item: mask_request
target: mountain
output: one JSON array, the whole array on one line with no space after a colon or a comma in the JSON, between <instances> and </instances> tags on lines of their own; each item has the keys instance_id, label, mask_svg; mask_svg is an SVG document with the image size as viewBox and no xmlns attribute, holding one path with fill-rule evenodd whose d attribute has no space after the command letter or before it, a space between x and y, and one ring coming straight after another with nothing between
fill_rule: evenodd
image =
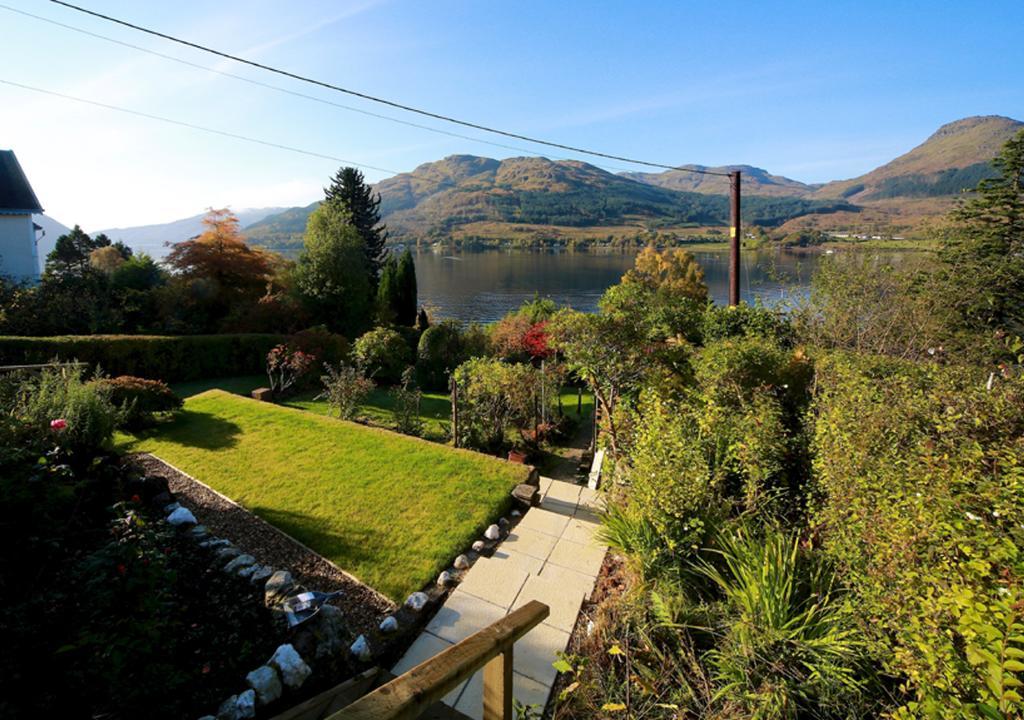
<instances>
[{"instance_id":1,"label":"mountain","mask_svg":"<svg viewBox=\"0 0 1024 720\"><path fill-rule=\"evenodd\" d=\"M92 234L104 233L114 242L121 241L127 244L136 252L145 252L159 259L167 254L166 244L187 240L203 232L202 221L206 214L202 213L187 218L159 224L102 230ZM281 212L283 208L277 207L237 210L234 212L243 228L268 216Z\"/></svg>"},{"instance_id":2,"label":"mountain","mask_svg":"<svg viewBox=\"0 0 1024 720\"><path fill-rule=\"evenodd\" d=\"M729 178L715 175L687 172L684 169L726 174L733 171L742 171L742 192L745 197L759 196L770 197L804 197L813 192L817 186L809 185L786 177L774 175L763 169L747 165L736 165L712 167L691 164L681 166L681 170L670 170L659 173L631 172L619 173L622 177L674 190L720 195L730 193Z\"/></svg>"},{"instance_id":3,"label":"mountain","mask_svg":"<svg viewBox=\"0 0 1024 720\"><path fill-rule=\"evenodd\" d=\"M1006 142L1024 127L1024 122L1001 116L972 116L943 125L920 145L891 161L859 177L827 183L811 193L810 198L831 200L846 199L858 207L857 214L841 211L828 216L795 218L785 223L778 231L784 233L809 229L857 233L919 237L940 226L963 192L975 187L980 180L995 174L991 162Z\"/></svg>"},{"instance_id":4,"label":"mountain","mask_svg":"<svg viewBox=\"0 0 1024 720\"><path fill-rule=\"evenodd\" d=\"M406 242L454 237L466 240L529 239L542 238L578 239L632 236L649 229L676 231L724 224L728 216L728 201L724 195L678 190L617 175L580 161L552 161L544 158L521 157L502 160L466 155L454 155L384 180L375 186L381 197L381 214L393 239ZM792 197L750 197L743 207L746 221L770 227L807 213L856 209L844 200L821 201ZM294 208L251 225L246 231L251 242L280 250L297 248L309 214L317 205Z\"/></svg>"},{"instance_id":5,"label":"mountain","mask_svg":"<svg viewBox=\"0 0 1024 720\"><path fill-rule=\"evenodd\" d=\"M975 186L979 180L992 175L991 161L998 153L1003 144L1024 127L1022 122L1004 116L973 116L943 125L924 142L907 153L864 175L852 179L828 183L815 191L814 196L820 198L841 198L859 202L904 197L931 197L952 196Z\"/></svg>"}]
</instances>

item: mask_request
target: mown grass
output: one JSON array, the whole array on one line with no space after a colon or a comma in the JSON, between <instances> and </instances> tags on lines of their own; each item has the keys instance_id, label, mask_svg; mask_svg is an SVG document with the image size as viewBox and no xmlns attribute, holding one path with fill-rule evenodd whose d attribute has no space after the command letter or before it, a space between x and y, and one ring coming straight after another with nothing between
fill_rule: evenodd
<instances>
[{"instance_id":1,"label":"mown grass","mask_svg":"<svg viewBox=\"0 0 1024 720\"><path fill-rule=\"evenodd\" d=\"M150 452L218 490L396 601L428 582L508 507L510 489L526 479L527 468L489 457L303 411L248 399L215 389L189 397L180 413L137 436L119 435L119 449L129 452Z\"/></svg>"},{"instance_id":2,"label":"mown grass","mask_svg":"<svg viewBox=\"0 0 1024 720\"><path fill-rule=\"evenodd\" d=\"M420 409L420 418L423 423L423 435L426 439L438 442L447 442L450 437L451 408L450 397L447 393L423 393ZM213 388L248 397L252 390L267 385L266 376L254 375L195 381L173 384L172 388L180 397L187 398ZM393 411L394 400L388 388L375 388L359 407L359 420L384 428L392 428L394 424ZM577 392L575 388L565 387L560 394L565 414L576 419L588 419L593 409L593 398L591 393L584 391L579 414L577 411ZM331 414L326 401L315 399L318 391L309 391L282 402L283 405L325 415Z\"/></svg>"}]
</instances>

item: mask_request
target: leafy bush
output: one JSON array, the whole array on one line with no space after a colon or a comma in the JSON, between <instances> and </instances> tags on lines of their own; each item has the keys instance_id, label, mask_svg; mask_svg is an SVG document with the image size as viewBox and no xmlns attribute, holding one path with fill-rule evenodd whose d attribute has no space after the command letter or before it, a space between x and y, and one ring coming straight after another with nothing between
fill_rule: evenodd
<instances>
[{"instance_id":1,"label":"leafy bush","mask_svg":"<svg viewBox=\"0 0 1024 720\"><path fill-rule=\"evenodd\" d=\"M402 381L391 390L392 402L392 413L397 431L408 435L419 436L423 434L424 423L420 415L422 393L415 385L415 368L409 367L403 372Z\"/></svg>"},{"instance_id":2,"label":"leafy bush","mask_svg":"<svg viewBox=\"0 0 1024 720\"><path fill-rule=\"evenodd\" d=\"M162 381L145 379L132 376L120 376L113 378L104 378L96 382L108 391L111 402L124 413L123 423L126 427L135 428L141 427L150 421L155 413L174 411L182 407L183 401Z\"/></svg>"},{"instance_id":3,"label":"leafy bush","mask_svg":"<svg viewBox=\"0 0 1024 720\"><path fill-rule=\"evenodd\" d=\"M259 373L263 371L266 354L273 347L287 340L286 335L228 334L224 335L161 336L129 335L105 335L38 337L0 337L0 364L33 364L46 363L55 360L87 362L91 371L100 369L109 374L161 379L168 382Z\"/></svg>"},{"instance_id":4,"label":"leafy bush","mask_svg":"<svg viewBox=\"0 0 1024 720\"><path fill-rule=\"evenodd\" d=\"M286 393L302 381L311 371L316 360L315 356L304 352L295 348L289 344L282 344L271 349L266 358L266 371L269 381L271 390L279 394Z\"/></svg>"},{"instance_id":5,"label":"leafy bush","mask_svg":"<svg viewBox=\"0 0 1024 720\"><path fill-rule=\"evenodd\" d=\"M369 331L356 340L353 349L353 357L356 363L364 369L367 375L382 384L393 384L399 381L406 366L410 364L411 352L408 344L402 334L393 328L385 327L378 327Z\"/></svg>"},{"instance_id":6,"label":"leafy bush","mask_svg":"<svg viewBox=\"0 0 1024 720\"><path fill-rule=\"evenodd\" d=\"M374 387L373 381L365 377L361 368L341 364L336 367L329 365L325 365L325 374L320 378L325 388L321 396L325 398L330 409L336 412L341 419L351 420L356 417L359 405L370 393Z\"/></svg>"},{"instance_id":7,"label":"leafy bush","mask_svg":"<svg viewBox=\"0 0 1024 720\"><path fill-rule=\"evenodd\" d=\"M344 336L329 331L326 327L321 325L302 330L292 335L289 340L289 344L296 349L314 356L324 363L333 364L341 362L347 358L350 351L349 343Z\"/></svg>"},{"instance_id":8,"label":"leafy bush","mask_svg":"<svg viewBox=\"0 0 1024 720\"><path fill-rule=\"evenodd\" d=\"M25 429L36 444L52 447L58 446L62 454L67 454L76 465L87 463L109 442L116 427L122 422L123 414L111 401L111 392L105 385L85 381L82 368L63 367L58 369L46 369L37 376L23 381L20 385L10 413Z\"/></svg>"},{"instance_id":9,"label":"leafy bush","mask_svg":"<svg viewBox=\"0 0 1024 720\"><path fill-rule=\"evenodd\" d=\"M474 358L460 365L454 373L458 389L459 445L496 453L507 447L509 430L517 429L524 430L531 425L535 417L539 373L529 365L513 364L487 358Z\"/></svg>"},{"instance_id":10,"label":"leafy bush","mask_svg":"<svg viewBox=\"0 0 1024 720\"><path fill-rule=\"evenodd\" d=\"M430 390L447 390L449 377L452 371L468 358L464 344L461 327L457 321L446 320L426 329L420 337L417 350L416 373L420 386Z\"/></svg>"},{"instance_id":11,"label":"leafy bush","mask_svg":"<svg viewBox=\"0 0 1024 720\"><path fill-rule=\"evenodd\" d=\"M802 433L798 415L806 401L810 367L803 357L756 337L715 342L694 355L692 362L692 382L673 394L656 385L642 393L637 412L630 478L635 505L664 535L669 547L684 549L699 541L703 522L715 522L735 514L768 511L787 495L791 506L799 504L804 464L801 449Z\"/></svg>"},{"instance_id":12,"label":"leafy bush","mask_svg":"<svg viewBox=\"0 0 1024 720\"><path fill-rule=\"evenodd\" d=\"M781 311L764 307L759 303L753 305L742 303L735 306L722 306L709 304L704 313L702 330L703 342L707 344L719 340L741 336L757 336L772 340L784 346L790 346L794 339L791 325Z\"/></svg>"},{"instance_id":13,"label":"leafy bush","mask_svg":"<svg viewBox=\"0 0 1024 720\"><path fill-rule=\"evenodd\" d=\"M1024 378L997 378L988 390L986 374L968 369L841 354L819 364L814 438L816 495L811 518L826 551L849 585L859 627L881 667L904 683L908 698L902 713L909 715L958 714L1008 718L1024 710L1018 689L1024 677L1024 638L1019 617L1024 529Z\"/></svg>"}]
</instances>

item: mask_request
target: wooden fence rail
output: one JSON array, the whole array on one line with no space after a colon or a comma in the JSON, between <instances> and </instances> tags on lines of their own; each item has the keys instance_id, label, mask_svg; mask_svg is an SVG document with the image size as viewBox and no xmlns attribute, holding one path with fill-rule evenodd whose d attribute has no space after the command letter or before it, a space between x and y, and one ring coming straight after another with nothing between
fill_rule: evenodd
<instances>
[{"instance_id":1,"label":"wooden fence rail","mask_svg":"<svg viewBox=\"0 0 1024 720\"><path fill-rule=\"evenodd\" d=\"M516 641L549 616L548 606L536 601L532 601L503 618L373 691L339 711L329 716L329 720L411 720L418 717L461 683L483 667L483 720L513 720L512 688L513 674L513 648Z\"/></svg>"}]
</instances>

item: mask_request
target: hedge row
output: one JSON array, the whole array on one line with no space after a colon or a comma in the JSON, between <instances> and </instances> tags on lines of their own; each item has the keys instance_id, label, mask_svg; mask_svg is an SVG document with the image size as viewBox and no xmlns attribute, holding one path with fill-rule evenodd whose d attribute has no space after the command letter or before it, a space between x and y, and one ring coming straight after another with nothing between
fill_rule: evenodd
<instances>
[{"instance_id":1,"label":"hedge row","mask_svg":"<svg viewBox=\"0 0 1024 720\"><path fill-rule=\"evenodd\" d=\"M224 334L218 335L166 336L112 335L37 337L0 337L0 365L47 363L54 360L86 362L92 369L100 368L107 375L131 375L171 382L245 374L256 374L265 371L265 356L272 347L287 340L287 336L270 334Z\"/></svg>"}]
</instances>

